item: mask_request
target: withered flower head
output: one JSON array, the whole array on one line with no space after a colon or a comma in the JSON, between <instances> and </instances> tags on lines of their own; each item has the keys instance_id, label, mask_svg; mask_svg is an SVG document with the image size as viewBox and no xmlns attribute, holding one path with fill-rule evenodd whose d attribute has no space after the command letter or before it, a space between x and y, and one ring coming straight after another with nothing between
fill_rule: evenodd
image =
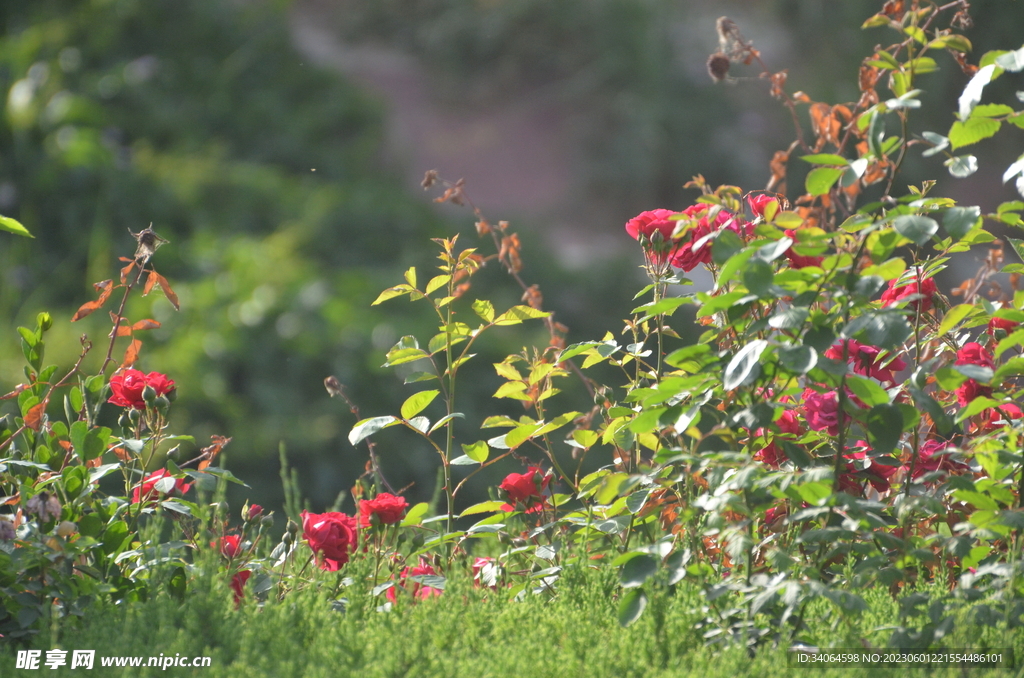
<instances>
[{"instance_id":1,"label":"withered flower head","mask_svg":"<svg viewBox=\"0 0 1024 678\"><path fill-rule=\"evenodd\" d=\"M136 233L129 232L136 240L138 244L135 256L136 261L144 263L150 259L161 245L170 242L157 235L150 227Z\"/></svg>"}]
</instances>

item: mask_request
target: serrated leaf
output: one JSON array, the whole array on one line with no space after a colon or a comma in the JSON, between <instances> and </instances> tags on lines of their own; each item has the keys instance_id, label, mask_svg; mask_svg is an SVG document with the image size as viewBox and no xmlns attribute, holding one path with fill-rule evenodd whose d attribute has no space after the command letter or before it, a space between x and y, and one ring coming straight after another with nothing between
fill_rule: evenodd
<instances>
[{"instance_id":1,"label":"serrated leaf","mask_svg":"<svg viewBox=\"0 0 1024 678\"><path fill-rule=\"evenodd\" d=\"M845 170L840 168L818 167L810 171L807 176L805 182L806 192L813 196L826 194L839 179Z\"/></svg>"},{"instance_id":2,"label":"serrated leaf","mask_svg":"<svg viewBox=\"0 0 1024 678\"><path fill-rule=\"evenodd\" d=\"M350 432L349 436L349 440L352 445L356 445L363 440L378 431L396 424L400 421L392 416L382 416L362 420L355 425Z\"/></svg>"},{"instance_id":3,"label":"serrated leaf","mask_svg":"<svg viewBox=\"0 0 1024 678\"><path fill-rule=\"evenodd\" d=\"M525 305L518 305L511 308L507 311L499 316L494 320L494 324L498 326L519 324L524 320L542 318L550 316L550 312L541 311Z\"/></svg>"},{"instance_id":4,"label":"serrated leaf","mask_svg":"<svg viewBox=\"0 0 1024 678\"><path fill-rule=\"evenodd\" d=\"M989 64L978 70L964 89L958 100L959 106L959 116L961 120L967 120L975 106L980 102L984 88L994 78L997 67L993 64Z\"/></svg>"},{"instance_id":5,"label":"serrated leaf","mask_svg":"<svg viewBox=\"0 0 1024 678\"><path fill-rule=\"evenodd\" d=\"M916 244L921 245L925 244L938 230L938 224L934 219L921 215L902 215L894 219L893 224L896 231Z\"/></svg>"},{"instance_id":6,"label":"serrated leaf","mask_svg":"<svg viewBox=\"0 0 1024 678\"><path fill-rule=\"evenodd\" d=\"M439 390L429 390L416 393L407 398L401 407L401 414L403 419L412 419L430 404L439 394Z\"/></svg>"},{"instance_id":7,"label":"serrated leaf","mask_svg":"<svg viewBox=\"0 0 1024 678\"><path fill-rule=\"evenodd\" d=\"M487 300L475 300L472 305L474 312L485 321L489 323L493 321L495 311L492 303Z\"/></svg>"},{"instance_id":8,"label":"serrated leaf","mask_svg":"<svg viewBox=\"0 0 1024 678\"><path fill-rule=\"evenodd\" d=\"M727 390L731 390L744 383L758 365L761 355L768 344L765 340L754 340L746 345L737 352L730 361L725 370L723 387Z\"/></svg>"},{"instance_id":9,"label":"serrated leaf","mask_svg":"<svg viewBox=\"0 0 1024 678\"><path fill-rule=\"evenodd\" d=\"M627 592L620 601L618 611L618 620L621 626L625 628L629 626L639 619L643 614L646 608L648 600L646 594L640 589L632 589Z\"/></svg>"},{"instance_id":10,"label":"serrated leaf","mask_svg":"<svg viewBox=\"0 0 1024 678\"><path fill-rule=\"evenodd\" d=\"M779 355L780 362L785 368L794 373L799 374L804 374L814 368L817 363L818 356L817 352L813 347L804 345L779 348Z\"/></svg>"},{"instance_id":11,"label":"serrated leaf","mask_svg":"<svg viewBox=\"0 0 1024 678\"><path fill-rule=\"evenodd\" d=\"M828 165L845 167L849 161L842 156L834 154L820 153L800 156L801 159L809 163L821 165Z\"/></svg>"},{"instance_id":12,"label":"serrated leaf","mask_svg":"<svg viewBox=\"0 0 1024 678\"><path fill-rule=\"evenodd\" d=\"M977 158L972 155L966 155L962 156L957 156L947 159L943 164L948 167L951 175L957 178L965 178L975 173L978 168Z\"/></svg>"},{"instance_id":13,"label":"serrated leaf","mask_svg":"<svg viewBox=\"0 0 1024 678\"><path fill-rule=\"evenodd\" d=\"M872 407L867 416L866 421L869 439L875 452L882 454L888 454L894 450L901 437L904 425L904 420L902 412L897 406L889 404L880 404Z\"/></svg>"},{"instance_id":14,"label":"serrated leaf","mask_svg":"<svg viewBox=\"0 0 1024 678\"><path fill-rule=\"evenodd\" d=\"M479 463L483 463L486 462L489 456L489 447L485 441L478 441L469 445L464 444L461 446L464 453L470 458Z\"/></svg>"},{"instance_id":15,"label":"serrated leaf","mask_svg":"<svg viewBox=\"0 0 1024 678\"><path fill-rule=\"evenodd\" d=\"M810 312L807 307L795 306L790 306L773 314L769 319L769 326L776 329L795 329L801 327L808 317Z\"/></svg>"},{"instance_id":16,"label":"serrated leaf","mask_svg":"<svg viewBox=\"0 0 1024 678\"><path fill-rule=\"evenodd\" d=\"M30 232L18 221L10 217L0 215L0 230L9 232L26 237L33 238Z\"/></svg>"},{"instance_id":17,"label":"serrated leaf","mask_svg":"<svg viewBox=\"0 0 1024 678\"><path fill-rule=\"evenodd\" d=\"M1018 72L1024 69L1024 46L1020 49L1003 54L995 59L995 65L1004 70L1010 72Z\"/></svg>"},{"instance_id":18,"label":"serrated leaf","mask_svg":"<svg viewBox=\"0 0 1024 678\"><path fill-rule=\"evenodd\" d=\"M401 526L404 527L419 525L422 521L423 516L429 511L429 504L425 502L421 502L408 509L405 518L401 521Z\"/></svg>"},{"instance_id":19,"label":"serrated leaf","mask_svg":"<svg viewBox=\"0 0 1024 678\"><path fill-rule=\"evenodd\" d=\"M371 305L374 306L390 299L408 294L414 290L409 285L404 284L389 288L383 291Z\"/></svg>"},{"instance_id":20,"label":"serrated leaf","mask_svg":"<svg viewBox=\"0 0 1024 678\"><path fill-rule=\"evenodd\" d=\"M760 297L768 296L771 287L774 281L774 272L771 264L759 258L752 258L743 271L743 279L744 283L749 290Z\"/></svg>"},{"instance_id":21,"label":"serrated leaf","mask_svg":"<svg viewBox=\"0 0 1024 678\"><path fill-rule=\"evenodd\" d=\"M975 206L969 207L952 207L944 211L942 219L942 226L949 235L956 240L962 239L975 225L980 217L981 212L979 207Z\"/></svg>"},{"instance_id":22,"label":"serrated leaf","mask_svg":"<svg viewBox=\"0 0 1024 678\"><path fill-rule=\"evenodd\" d=\"M889 403L889 397L887 392L877 383L869 379L854 375L848 375L846 384L854 394L868 406L872 406Z\"/></svg>"},{"instance_id":23,"label":"serrated leaf","mask_svg":"<svg viewBox=\"0 0 1024 678\"><path fill-rule=\"evenodd\" d=\"M425 294L430 294L440 288L448 284L452 276L446 274L442 274L434 277L429 281L425 289Z\"/></svg>"},{"instance_id":24,"label":"serrated leaf","mask_svg":"<svg viewBox=\"0 0 1024 678\"><path fill-rule=\"evenodd\" d=\"M930 157L939 153L949 147L949 139L946 137L930 131L922 132L923 138L934 145L922 153L922 157Z\"/></svg>"},{"instance_id":25,"label":"serrated leaf","mask_svg":"<svg viewBox=\"0 0 1024 678\"><path fill-rule=\"evenodd\" d=\"M960 304L950 309L943 318L938 331L938 335L946 334L977 308L972 304Z\"/></svg>"},{"instance_id":26,"label":"serrated leaf","mask_svg":"<svg viewBox=\"0 0 1024 678\"><path fill-rule=\"evenodd\" d=\"M632 558L623 565L620 575L620 583L623 588L628 589L642 586L645 581L657 572L658 562L651 556L647 554L641 554Z\"/></svg>"},{"instance_id":27,"label":"serrated leaf","mask_svg":"<svg viewBox=\"0 0 1024 678\"><path fill-rule=\"evenodd\" d=\"M500 501L486 501L471 506L464 510L459 517L463 517L484 513L503 511L502 507L506 505L506 502Z\"/></svg>"},{"instance_id":28,"label":"serrated leaf","mask_svg":"<svg viewBox=\"0 0 1024 678\"><path fill-rule=\"evenodd\" d=\"M948 136L953 150L976 143L997 133L1001 126L1001 121L983 117L973 116L965 121L957 121L953 123Z\"/></svg>"}]
</instances>

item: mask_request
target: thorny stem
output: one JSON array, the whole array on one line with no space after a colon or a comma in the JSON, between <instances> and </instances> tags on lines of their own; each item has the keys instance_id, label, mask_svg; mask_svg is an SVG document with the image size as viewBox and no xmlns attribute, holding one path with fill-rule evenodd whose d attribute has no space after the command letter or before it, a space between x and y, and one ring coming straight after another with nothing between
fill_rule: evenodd
<instances>
[{"instance_id":1,"label":"thorny stem","mask_svg":"<svg viewBox=\"0 0 1024 678\"><path fill-rule=\"evenodd\" d=\"M134 279L126 285L118 310L114 319L114 324L110 334L110 340L106 355L98 374L104 374L107 367L113 360L113 352L121 322L124 320L124 311L128 297L132 289L140 280L142 275L145 271L145 265L146 261L139 263L136 259L136 265L138 269Z\"/></svg>"}]
</instances>

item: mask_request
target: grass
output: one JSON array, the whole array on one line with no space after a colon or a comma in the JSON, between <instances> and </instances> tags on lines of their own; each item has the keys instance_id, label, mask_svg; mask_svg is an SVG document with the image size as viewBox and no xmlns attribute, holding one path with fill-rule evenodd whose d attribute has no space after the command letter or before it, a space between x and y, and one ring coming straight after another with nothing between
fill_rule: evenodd
<instances>
[{"instance_id":1,"label":"grass","mask_svg":"<svg viewBox=\"0 0 1024 678\"><path fill-rule=\"evenodd\" d=\"M34 638L33 648L45 650L96 649L95 675L241 677L257 676L318 678L451 677L576 677L582 678L784 676L804 673L818 677L906 676L908 669L788 669L784 650L765 647L751 658L743 648L707 647L698 628L703 600L698 588L684 581L671 592L653 596L645 614L629 628L620 628L616 616L618 588L614 572L606 569L585 571L567 569L555 597L529 596L517 603L499 592L474 588L468 576L452 576L443 596L422 601L401 600L389 613L376 610L384 597L374 598L352 585L343 591L348 598L345 612L335 610L326 593L337 579L325 574L320 592L311 587L260 607L248 600L237 610L225 583L204 579L194 581L184 603L162 593L147 601L121 605L100 602L84 620L62 620ZM841 621L826 602L813 606L808 616L813 642L856 648L863 637L882 645L889 632L871 630L896 623L897 605L882 589L868 592L869 610L858 617ZM100 656L156 656L210 656L211 666L204 668L102 668ZM1006 635L968 623L960 623L947 648L1016 645L1017 657L1024 657L1024 636L1018 632ZM0 676L33 675L15 668L14 649L0 647ZM1021 675L1016 670L972 671L966 675ZM932 670L927 676L962 676L960 669ZM66 666L55 671L42 666L47 675L80 675Z\"/></svg>"}]
</instances>

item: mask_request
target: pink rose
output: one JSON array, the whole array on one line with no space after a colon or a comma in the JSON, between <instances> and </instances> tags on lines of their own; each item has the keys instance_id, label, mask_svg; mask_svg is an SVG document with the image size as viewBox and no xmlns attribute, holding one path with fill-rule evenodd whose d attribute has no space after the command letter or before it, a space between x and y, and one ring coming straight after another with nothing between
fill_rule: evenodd
<instances>
[{"instance_id":1,"label":"pink rose","mask_svg":"<svg viewBox=\"0 0 1024 678\"><path fill-rule=\"evenodd\" d=\"M927 473L939 470L954 474L966 472L970 470L966 464L955 460L948 454L938 454L954 446L945 441L927 440L919 447L917 460L914 465L913 478L918 478Z\"/></svg>"},{"instance_id":2,"label":"pink rose","mask_svg":"<svg viewBox=\"0 0 1024 678\"><path fill-rule=\"evenodd\" d=\"M832 436L838 435L838 424L839 420L838 407L838 393L834 391L819 393L813 389L808 388L803 392L802 399L804 404L802 408L809 427L817 431L826 430Z\"/></svg>"},{"instance_id":3,"label":"pink rose","mask_svg":"<svg viewBox=\"0 0 1024 678\"><path fill-rule=\"evenodd\" d=\"M336 571L348 561L357 544L357 522L355 518L339 512L330 512L318 514L303 511L301 514L304 538L317 556L318 564L321 569L328 571Z\"/></svg>"},{"instance_id":4,"label":"pink rose","mask_svg":"<svg viewBox=\"0 0 1024 678\"><path fill-rule=\"evenodd\" d=\"M774 440L753 455L755 460L759 461L772 468L778 469L788 458ZM797 438L801 433L797 413L793 410L784 410L779 419L774 422L781 434L788 434ZM764 429L755 430L755 436L764 436Z\"/></svg>"},{"instance_id":5,"label":"pink rose","mask_svg":"<svg viewBox=\"0 0 1024 678\"><path fill-rule=\"evenodd\" d=\"M765 209L769 203L778 202L777 198L767 194L760 194L758 195L752 195L747 197L747 201L753 213L756 217L764 218L765 214Z\"/></svg>"}]
</instances>

